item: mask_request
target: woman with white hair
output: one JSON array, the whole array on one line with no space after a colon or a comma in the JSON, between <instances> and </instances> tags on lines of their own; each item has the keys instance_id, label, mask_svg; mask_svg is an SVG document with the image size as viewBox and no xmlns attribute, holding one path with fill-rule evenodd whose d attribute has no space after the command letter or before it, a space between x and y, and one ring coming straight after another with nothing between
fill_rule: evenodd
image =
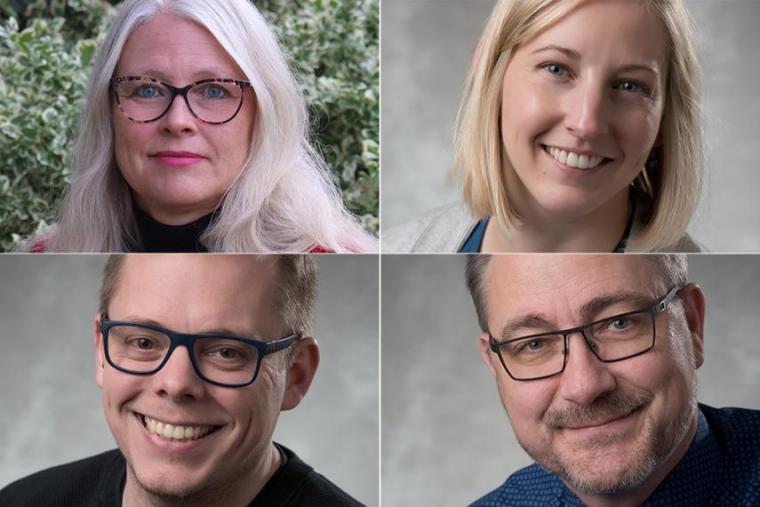
<instances>
[{"instance_id":1,"label":"woman with white hair","mask_svg":"<svg viewBox=\"0 0 760 507\"><path fill-rule=\"evenodd\" d=\"M699 101L699 68L690 21L683 0L498 0L477 46L460 106L454 140L454 167L462 176L462 203L444 208L383 234L383 252L567 252L696 251L700 247L685 233L699 198L703 167L702 131Z\"/></svg>"},{"instance_id":2,"label":"woman with white hair","mask_svg":"<svg viewBox=\"0 0 760 507\"><path fill-rule=\"evenodd\" d=\"M323 161L309 142L308 116L301 92L273 35L262 16L249 0L128 0L124 2L96 58L84 102L75 149L71 181L55 226L46 235L31 242L32 251L56 251L366 252L376 250L376 239L364 232L356 219L347 211Z\"/></svg>"}]
</instances>

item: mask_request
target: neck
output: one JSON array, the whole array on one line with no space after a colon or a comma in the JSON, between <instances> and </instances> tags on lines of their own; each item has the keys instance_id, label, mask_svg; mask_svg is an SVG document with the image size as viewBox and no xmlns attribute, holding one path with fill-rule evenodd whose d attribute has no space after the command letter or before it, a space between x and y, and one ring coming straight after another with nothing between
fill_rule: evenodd
<instances>
[{"instance_id":1,"label":"neck","mask_svg":"<svg viewBox=\"0 0 760 507\"><path fill-rule=\"evenodd\" d=\"M523 213L519 224L505 231L501 228L496 220L489 221L484 237L482 251L491 253L498 252L612 252L624 234L632 210L627 188L590 213L579 216L565 216L533 210Z\"/></svg>"},{"instance_id":2,"label":"neck","mask_svg":"<svg viewBox=\"0 0 760 507\"><path fill-rule=\"evenodd\" d=\"M577 495L582 502L589 507L637 507L643 504L681 460L686 453L694 438L697 427L697 416L695 416L689 429L684 437L669 457L660 464L649 478L635 489L620 494L608 496L589 495L576 490L565 481L566 486Z\"/></svg>"},{"instance_id":3,"label":"neck","mask_svg":"<svg viewBox=\"0 0 760 507\"><path fill-rule=\"evenodd\" d=\"M244 507L250 504L261 491L280 466L282 460L279 450L271 443L265 455L245 474L239 476L231 482L209 485L202 489L183 495L151 491L144 487L138 479L131 465L127 464L127 476L122 501L123 507L174 507L180 505L184 507Z\"/></svg>"}]
</instances>

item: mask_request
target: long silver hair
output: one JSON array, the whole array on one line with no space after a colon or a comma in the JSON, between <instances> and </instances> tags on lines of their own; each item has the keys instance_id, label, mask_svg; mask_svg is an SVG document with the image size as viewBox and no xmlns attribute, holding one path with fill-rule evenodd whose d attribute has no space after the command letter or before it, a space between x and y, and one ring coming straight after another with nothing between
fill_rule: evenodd
<instances>
[{"instance_id":1,"label":"long silver hair","mask_svg":"<svg viewBox=\"0 0 760 507\"><path fill-rule=\"evenodd\" d=\"M109 83L124 45L133 30L159 12L170 12L205 27L234 60L252 84L256 98L256 114L248 159L232 186L228 189L215 219L200 239L211 252L306 252L317 248L337 252L364 252L377 250L377 241L363 230L356 219L347 210L323 160L310 143L308 115L303 97L280 48L265 20L249 0L127 0L123 4L96 56L81 113L78 138L75 144L71 182L57 219L57 224L44 241L47 251L124 251L140 244L131 202L130 191L115 162Z\"/></svg>"}]
</instances>

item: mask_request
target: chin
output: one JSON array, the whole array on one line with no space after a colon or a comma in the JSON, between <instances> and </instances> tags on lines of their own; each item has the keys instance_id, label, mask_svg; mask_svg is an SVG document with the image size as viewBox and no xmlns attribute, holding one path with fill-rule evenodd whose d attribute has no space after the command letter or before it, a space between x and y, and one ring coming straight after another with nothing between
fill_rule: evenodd
<instances>
[{"instance_id":1,"label":"chin","mask_svg":"<svg viewBox=\"0 0 760 507\"><path fill-rule=\"evenodd\" d=\"M564 219L583 216L599 208L598 198L590 192L583 189L563 187L558 188L546 189L545 191L534 194L532 199L534 203L543 213L560 216Z\"/></svg>"},{"instance_id":2,"label":"chin","mask_svg":"<svg viewBox=\"0 0 760 507\"><path fill-rule=\"evenodd\" d=\"M134 476L141 489L155 496L166 498L183 498L195 495L207 488L206 480L197 476L197 473L186 473L173 471L171 467L154 467L158 470L154 470L143 468L138 470L132 468Z\"/></svg>"}]
</instances>

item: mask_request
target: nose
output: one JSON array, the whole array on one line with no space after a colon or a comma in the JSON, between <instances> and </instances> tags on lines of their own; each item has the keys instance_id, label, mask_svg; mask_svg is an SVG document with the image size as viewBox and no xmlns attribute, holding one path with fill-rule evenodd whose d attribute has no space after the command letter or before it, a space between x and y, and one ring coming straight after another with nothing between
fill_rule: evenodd
<instances>
[{"instance_id":1,"label":"nose","mask_svg":"<svg viewBox=\"0 0 760 507\"><path fill-rule=\"evenodd\" d=\"M190 110L185 98L177 94L173 99L169 109L161 119L161 128L164 132L175 135L185 133L190 133L197 132L197 119Z\"/></svg>"},{"instance_id":2,"label":"nose","mask_svg":"<svg viewBox=\"0 0 760 507\"><path fill-rule=\"evenodd\" d=\"M583 335L578 332L568 336L568 356L565 368L560 377L559 395L566 400L579 405L588 405L601 396L616 389L616 381L614 376L609 370L606 364L601 362L591 351Z\"/></svg>"},{"instance_id":3,"label":"nose","mask_svg":"<svg viewBox=\"0 0 760 507\"><path fill-rule=\"evenodd\" d=\"M604 90L594 82L587 82L578 86L575 93L569 94L566 98L567 102L565 121L566 129L577 138L584 139L593 139L609 133L609 120Z\"/></svg>"},{"instance_id":4,"label":"nose","mask_svg":"<svg viewBox=\"0 0 760 507\"><path fill-rule=\"evenodd\" d=\"M192 365L190 354L186 347L180 346L173 350L170 357L161 369L154 374L155 389L160 396L167 397L173 401L178 402L185 400L198 399L204 395L205 383L196 373Z\"/></svg>"}]
</instances>

